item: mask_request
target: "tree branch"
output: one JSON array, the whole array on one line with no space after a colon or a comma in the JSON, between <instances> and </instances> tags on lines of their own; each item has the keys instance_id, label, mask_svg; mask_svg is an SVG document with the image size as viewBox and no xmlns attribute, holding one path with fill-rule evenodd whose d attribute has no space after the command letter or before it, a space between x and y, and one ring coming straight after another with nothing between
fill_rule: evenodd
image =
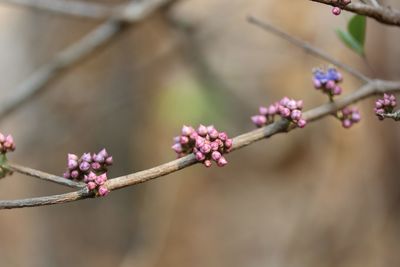
<instances>
[{"instance_id":1,"label":"tree branch","mask_svg":"<svg viewBox=\"0 0 400 267\"><path fill-rule=\"evenodd\" d=\"M400 92L400 82L396 82L377 80L372 80L356 91L332 103L327 103L308 111L303 114L304 118L311 122L318 120L335 112L348 105L373 95L391 92ZM105 185L111 190L115 190L149 181L186 168L198 162L192 154L182 158L142 171L108 180ZM93 197L95 196L85 188L81 190L69 193L57 195L42 197L13 200L4 200L0 201L0 209L8 209L49 205L65 203ZM246 133L236 137L233 140L233 151L237 150L256 142L272 136L279 133L288 132L296 128L292 127L288 127L288 122L283 119L272 124Z\"/></svg>"},{"instance_id":2,"label":"tree branch","mask_svg":"<svg viewBox=\"0 0 400 267\"><path fill-rule=\"evenodd\" d=\"M371 5L360 3L351 3L343 8L348 11L373 18L379 22L389 25L396 26L400 26L400 11L389 7L385 7L380 5L376 6L377 5ZM337 1L333 0L311 0L311 1L329 5L336 6Z\"/></svg>"},{"instance_id":3,"label":"tree branch","mask_svg":"<svg viewBox=\"0 0 400 267\"><path fill-rule=\"evenodd\" d=\"M273 34L283 39L288 41L298 47L304 50L305 52L331 63L336 66L344 70L363 82L369 82L371 78L369 78L357 70L335 59L325 52L319 48L315 47L310 44L283 31L273 25L259 19L253 16L248 16L248 22L259 27L264 30Z\"/></svg>"},{"instance_id":4,"label":"tree branch","mask_svg":"<svg viewBox=\"0 0 400 267\"><path fill-rule=\"evenodd\" d=\"M66 15L70 15L77 16L94 19L104 19L110 17L112 12L112 8L104 5L90 2L79 1L75 0L73 1L61 0L0 0L0 3L10 4L17 5L25 6L31 8L53 12Z\"/></svg>"},{"instance_id":5,"label":"tree branch","mask_svg":"<svg viewBox=\"0 0 400 267\"><path fill-rule=\"evenodd\" d=\"M33 169L19 165L9 163L2 167L4 167L9 170L15 172L16 172L43 180L67 186L74 188L82 188L86 186L86 184L85 183L77 182L58 176Z\"/></svg>"},{"instance_id":6,"label":"tree branch","mask_svg":"<svg viewBox=\"0 0 400 267\"><path fill-rule=\"evenodd\" d=\"M125 20L119 20L111 19L99 26L80 40L68 47L57 55L49 62L36 71L26 80L14 89L14 93L4 104L0 106L0 120L11 113L33 97L41 92L49 81L59 75L61 71L71 66L94 52L98 48L102 46L112 39L115 35L121 31L122 27L126 21L134 23L142 20L158 8L170 2L172 0L148 0L139 2L133 2L127 5L118 12L124 16Z\"/></svg>"}]
</instances>

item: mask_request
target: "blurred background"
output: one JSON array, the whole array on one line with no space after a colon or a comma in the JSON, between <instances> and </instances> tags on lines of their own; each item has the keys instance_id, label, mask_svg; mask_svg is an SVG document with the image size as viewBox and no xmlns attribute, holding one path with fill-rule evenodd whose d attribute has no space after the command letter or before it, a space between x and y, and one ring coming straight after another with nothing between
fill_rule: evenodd
<instances>
[{"instance_id":1,"label":"blurred background","mask_svg":"<svg viewBox=\"0 0 400 267\"><path fill-rule=\"evenodd\" d=\"M141 267L194 266L345 267L400 266L400 182L398 162L400 158L399 124L392 121L378 121L373 112L373 98L356 105L361 109L363 122L346 131L335 118L326 118L299 130L279 135L228 155L229 164L225 168L195 166L151 182L113 192L106 198L85 200L61 205L0 211L0 266L130 266ZM180 0L165 9L159 10L139 23L126 27L109 42L50 81L42 92L1 121L1 132L14 134L18 149L8 157L13 162L59 175L65 171L67 153L97 152L105 146L116 161L110 172L112 177L143 170L174 159L176 154L170 149L172 137L179 133L182 125L212 124L234 136L253 129L249 117L257 112L258 106L273 102L286 95L305 101L305 110L326 102L326 97L314 90L311 81L311 68L328 64L306 54L298 48L247 23L246 16L252 14L314 44L346 63L374 77L400 80L400 33L398 28L384 26L368 19L367 54L372 70L338 40L334 29L344 28L351 14L332 16L329 7L305 0ZM19 84L58 53L98 26L101 21L35 10L25 7L0 3L0 105L6 103ZM0 199L12 199L66 193L69 189L14 173L0 182ZM361 83L345 73L344 93L356 90ZM110 6L121 4L122 0L92 0ZM398 0L380 1L400 9Z\"/></svg>"}]
</instances>

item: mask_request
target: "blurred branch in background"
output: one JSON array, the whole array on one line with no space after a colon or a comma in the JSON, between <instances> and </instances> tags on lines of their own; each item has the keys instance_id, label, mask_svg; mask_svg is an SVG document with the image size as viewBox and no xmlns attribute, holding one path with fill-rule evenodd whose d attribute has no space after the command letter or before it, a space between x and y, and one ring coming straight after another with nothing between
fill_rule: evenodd
<instances>
[{"instance_id":1,"label":"blurred branch in background","mask_svg":"<svg viewBox=\"0 0 400 267\"><path fill-rule=\"evenodd\" d=\"M348 11L356 13L360 15L364 15L373 18L378 21L387 25L400 26L400 11L390 7L386 7L379 5L370 5L362 3L352 3L342 8ZM337 0L311 0L311 1L329 5L333 6L337 6Z\"/></svg>"},{"instance_id":2,"label":"blurred branch in background","mask_svg":"<svg viewBox=\"0 0 400 267\"><path fill-rule=\"evenodd\" d=\"M357 70L337 60L320 49L311 45L310 44L291 35L281 30L273 25L259 19L253 16L249 16L248 21L264 30L269 32L283 39L288 41L298 47L302 49L307 53L309 53L317 57L329 62L338 67L346 71L358 79L365 82L369 82L370 78L367 77L363 74Z\"/></svg>"},{"instance_id":3,"label":"blurred branch in background","mask_svg":"<svg viewBox=\"0 0 400 267\"><path fill-rule=\"evenodd\" d=\"M118 12L124 19L122 20L112 17L108 20L89 33L80 40L66 48L58 54L49 62L37 70L17 87L14 91L13 95L0 108L0 120L21 106L28 100L42 91L50 80L54 79L63 70L70 67L74 64L93 53L97 49L104 45L119 33L125 25L129 22L133 24L142 20L154 11L166 4L172 2L172 0L150 0L142 2L131 2L123 8L117 7Z\"/></svg>"},{"instance_id":4,"label":"blurred branch in background","mask_svg":"<svg viewBox=\"0 0 400 267\"><path fill-rule=\"evenodd\" d=\"M55 0L0 0L0 3L5 3L9 4L25 6L29 8L34 8L40 10L53 12L62 14L66 15L70 15L83 17L95 19L103 19L110 16L111 12L111 8L105 5L83 1L77 1Z\"/></svg>"}]
</instances>

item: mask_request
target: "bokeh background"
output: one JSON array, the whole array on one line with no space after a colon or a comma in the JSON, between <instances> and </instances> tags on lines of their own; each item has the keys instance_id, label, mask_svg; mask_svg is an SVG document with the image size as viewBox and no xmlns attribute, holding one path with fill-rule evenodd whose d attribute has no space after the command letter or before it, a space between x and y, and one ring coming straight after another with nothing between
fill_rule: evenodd
<instances>
[{"instance_id":1,"label":"bokeh background","mask_svg":"<svg viewBox=\"0 0 400 267\"><path fill-rule=\"evenodd\" d=\"M393 121L378 121L373 113L373 98L357 105L362 111L363 121L349 130L344 130L334 118L327 118L290 133L278 135L228 155L229 164L221 169L195 166L151 182L113 192L106 198L53 206L0 211L0 266L128 266L143 267L194 266L345 267L400 266L400 185L399 168L400 152L399 125ZM64 173L67 152L79 154L106 147L116 160L111 172L112 177L145 169L175 159L170 144L183 125L213 124L233 136L254 129L248 117L257 112L258 106L272 102L286 95L304 100L306 109L325 103L325 97L313 89L311 82L311 68L327 65L282 40L246 23L246 16L252 14L310 42L369 75L386 79L400 79L400 32L398 28L384 26L368 19L367 56L372 68L341 44L334 29L344 28L351 15L332 16L329 7L303 0L180 0L166 10L157 12L138 24L129 27L92 55L52 79L43 92L1 121L1 132L14 134L18 148L10 157L11 161L56 174ZM16 87L36 69L52 59L59 51L78 40L98 25L99 21L56 14L0 3L0 103L6 103ZM0 199L11 199L46 195L67 192L67 188L15 174L0 181ZM361 84L345 73L345 92L355 91ZM113 6L124 1L103 0L95 2ZM398 0L380 1L400 9Z\"/></svg>"}]
</instances>

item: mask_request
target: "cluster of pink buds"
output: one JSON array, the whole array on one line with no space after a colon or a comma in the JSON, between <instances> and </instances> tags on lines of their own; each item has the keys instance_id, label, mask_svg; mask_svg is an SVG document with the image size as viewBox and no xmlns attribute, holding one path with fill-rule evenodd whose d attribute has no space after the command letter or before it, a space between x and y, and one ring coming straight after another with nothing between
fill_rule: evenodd
<instances>
[{"instance_id":1,"label":"cluster of pink buds","mask_svg":"<svg viewBox=\"0 0 400 267\"><path fill-rule=\"evenodd\" d=\"M351 0L332 0L332 4L335 6L332 9L332 13L337 16L341 14L342 9L344 9L344 7L351 3Z\"/></svg>"},{"instance_id":2,"label":"cluster of pink buds","mask_svg":"<svg viewBox=\"0 0 400 267\"><path fill-rule=\"evenodd\" d=\"M260 106L259 110L259 114L251 117L252 122L258 127L261 127L273 123L276 115L277 115L294 123L300 128L304 128L306 125L306 120L302 118L302 114L303 102L302 100L296 100L287 98L289 97L284 97L279 101L267 107Z\"/></svg>"},{"instance_id":3,"label":"cluster of pink buds","mask_svg":"<svg viewBox=\"0 0 400 267\"><path fill-rule=\"evenodd\" d=\"M383 99L379 99L375 102L375 106L374 110L379 119L382 120L384 119L386 114L392 114L397 104L396 97L392 94L384 94Z\"/></svg>"},{"instance_id":4,"label":"cluster of pink buds","mask_svg":"<svg viewBox=\"0 0 400 267\"><path fill-rule=\"evenodd\" d=\"M7 135L6 136L1 133L0 134L0 153L2 154L6 154L7 152L14 151L15 149L15 145L14 140L11 134Z\"/></svg>"},{"instance_id":5,"label":"cluster of pink buds","mask_svg":"<svg viewBox=\"0 0 400 267\"><path fill-rule=\"evenodd\" d=\"M68 154L67 170L63 176L68 179L71 179L81 181L83 180L87 185L88 189L92 191L96 191L100 196L104 196L109 193L108 189L103 185L107 179L106 173L108 169L108 166L112 165L113 159L104 148L98 153L84 153L80 158L74 154Z\"/></svg>"},{"instance_id":6,"label":"cluster of pink buds","mask_svg":"<svg viewBox=\"0 0 400 267\"><path fill-rule=\"evenodd\" d=\"M233 140L229 138L225 132L220 132L212 125L207 127L201 124L196 130L190 126L183 126L182 129L181 135L174 138L174 143L172 148L177 154L179 158L189 154L193 153L197 161L202 162L207 167L211 167L213 159L219 167L223 167L228 163L223 154L228 153L232 147L233 143Z\"/></svg>"},{"instance_id":7,"label":"cluster of pink buds","mask_svg":"<svg viewBox=\"0 0 400 267\"><path fill-rule=\"evenodd\" d=\"M338 113L338 117L342 122L342 126L347 129L351 127L353 124L357 123L361 120L361 116L360 113L357 108L353 107L345 107Z\"/></svg>"},{"instance_id":8,"label":"cluster of pink buds","mask_svg":"<svg viewBox=\"0 0 400 267\"><path fill-rule=\"evenodd\" d=\"M317 89L321 89L323 93L327 94L331 99L334 96L340 95L342 92L342 88L338 85L342 80L343 79L341 73L336 70L335 68L331 67L329 68L328 68L326 72L323 70L319 68L314 69L313 72L313 83L315 88Z\"/></svg>"},{"instance_id":9,"label":"cluster of pink buds","mask_svg":"<svg viewBox=\"0 0 400 267\"><path fill-rule=\"evenodd\" d=\"M107 187L104 185L108 178L107 179L107 174L105 173L98 175L91 171L89 174L84 176L84 180L83 180L87 185L88 190L91 191L97 191L98 195L100 196L104 196L108 195L109 191Z\"/></svg>"}]
</instances>

